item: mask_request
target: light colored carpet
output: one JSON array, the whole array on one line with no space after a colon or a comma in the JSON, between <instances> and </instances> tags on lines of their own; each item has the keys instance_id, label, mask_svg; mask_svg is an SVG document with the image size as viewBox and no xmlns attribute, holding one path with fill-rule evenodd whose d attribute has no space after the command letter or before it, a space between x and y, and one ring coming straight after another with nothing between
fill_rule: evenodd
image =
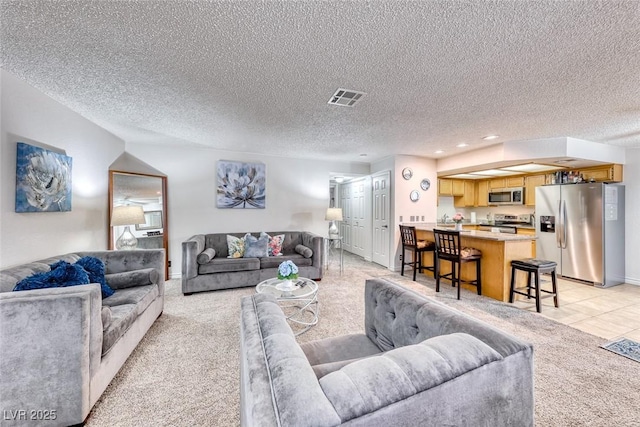
<instances>
[{"instance_id":1,"label":"light colored carpet","mask_svg":"<svg viewBox=\"0 0 640 427\"><path fill-rule=\"evenodd\" d=\"M365 278L386 277L414 290L437 299L534 344L535 364L535 410L537 426L640 426L640 369L638 363L598 347L604 340L540 316L463 290L462 300L456 301L453 287L445 284L437 295L432 280L422 276L415 282L371 263L364 262L360 258L345 254L345 272L341 277L333 266L320 283L320 323L298 338L300 342L363 330L363 295ZM164 314L156 322L94 407L87 421L86 426L239 426L239 310L241 297L255 292L253 287L195 294L186 297L181 294L179 279L168 282Z\"/></svg>"}]
</instances>

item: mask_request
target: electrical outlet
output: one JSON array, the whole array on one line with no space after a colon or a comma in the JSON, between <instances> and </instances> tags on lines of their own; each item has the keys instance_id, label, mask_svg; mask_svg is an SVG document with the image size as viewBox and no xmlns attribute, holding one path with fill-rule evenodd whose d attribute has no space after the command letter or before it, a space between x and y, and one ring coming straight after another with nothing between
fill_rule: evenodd
<instances>
[{"instance_id":1,"label":"electrical outlet","mask_svg":"<svg viewBox=\"0 0 640 427\"><path fill-rule=\"evenodd\" d=\"M399 260L402 261L403 261L403 256L401 253L399 256Z\"/></svg>"},{"instance_id":2,"label":"electrical outlet","mask_svg":"<svg viewBox=\"0 0 640 427\"><path fill-rule=\"evenodd\" d=\"M171 265L171 260L169 260L168 262L168 266L170 269Z\"/></svg>"},{"instance_id":3,"label":"electrical outlet","mask_svg":"<svg viewBox=\"0 0 640 427\"><path fill-rule=\"evenodd\" d=\"M425 215L421 216L421 221L424 222L425 220L425 216L423 216Z\"/></svg>"},{"instance_id":4,"label":"electrical outlet","mask_svg":"<svg viewBox=\"0 0 640 427\"><path fill-rule=\"evenodd\" d=\"M415 220L415 216L410 216L410 222L414 222Z\"/></svg>"},{"instance_id":5,"label":"electrical outlet","mask_svg":"<svg viewBox=\"0 0 640 427\"><path fill-rule=\"evenodd\" d=\"M403 216L399 216L399 222L403 222Z\"/></svg>"}]
</instances>

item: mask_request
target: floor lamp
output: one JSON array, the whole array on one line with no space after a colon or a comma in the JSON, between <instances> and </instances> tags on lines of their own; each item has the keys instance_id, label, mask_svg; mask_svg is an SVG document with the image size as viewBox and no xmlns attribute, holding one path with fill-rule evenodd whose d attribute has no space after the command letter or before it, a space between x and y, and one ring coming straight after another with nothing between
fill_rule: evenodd
<instances>
[{"instance_id":1,"label":"floor lamp","mask_svg":"<svg viewBox=\"0 0 640 427\"><path fill-rule=\"evenodd\" d=\"M118 206L113 208L111 222L111 226L125 226L124 232L122 234L116 241L116 248L119 250L132 250L137 248L137 240L130 230L130 226L136 224L145 224L145 220L143 208L140 206Z\"/></svg>"}]
</instances>

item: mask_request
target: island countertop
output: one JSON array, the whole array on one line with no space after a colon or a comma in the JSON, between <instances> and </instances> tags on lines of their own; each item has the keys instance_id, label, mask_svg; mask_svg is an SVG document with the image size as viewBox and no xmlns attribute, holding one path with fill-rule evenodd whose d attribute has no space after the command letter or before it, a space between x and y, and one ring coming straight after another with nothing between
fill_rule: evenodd
<instances>
[{"instance_id":1,"label":"island countertop","mask_svg":"<svg viewBox=\"0 0 640 427\"><path fill-rule=\"evenodd\" d=\"M532 234L521 234L499 233L475 230L464 231L460 232L461 245L465 247L472 247L481 251L482 255L481 261L482 295L502 301L509 301L510 287L510 265L512 260L532 257L532 243L536 240L536 236ZM434 223L410 223L415 227L418 239L434 241L434 229L452 230L453 227L442 226ZM475 267L470 264L463 264L460 275L465 279L475 278ZM432 266L432 256L423 253L422 266ZM441 266L442 273L450 273L450 266L449 262L443 262ZM463 287L475 292L475 288L464 284Z\"/></svg>"},{"instance_id":2,"label":"island countertop","mask_svg":"<svg viewBox=\"0 0 640 427\"><path fill-rule=\"evenodd\" d=\"M529 241L538 239L535 235L527 234L515 234L494 232L475 230L461 230L461 237L465 237L488 240L503 241ZM405 225L413 225L417 230L426 231L433 231L433 229L453 230L453 226L447 226L437 225L434 223L414 223Z\"/></svg>"}]
</instances>

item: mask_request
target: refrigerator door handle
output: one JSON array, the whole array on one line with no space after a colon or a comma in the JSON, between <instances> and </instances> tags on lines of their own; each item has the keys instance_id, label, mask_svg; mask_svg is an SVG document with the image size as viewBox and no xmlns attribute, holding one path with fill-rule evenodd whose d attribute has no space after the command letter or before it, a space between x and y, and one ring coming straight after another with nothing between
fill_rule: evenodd
<instances>
[{"instance_id":1,"label":"refrigerator door handle","mask_svg":"<svg viewBox=\"0 0 640 427\"><path fill-rule=\"evenodd\" d=\"M566 201L562 199L562 249L566 249L567 247L567 214Z\"/></svg>"},{"instance_id":2,"label":"refrigerator door handle","mask_svg":"<svg viewBox=\"0 0 640 427\"><path fill-rule=\"evenodd\" d=\"M559 199L558 201L558 205L557 216L556 215L557 221L555 230L556 244L558 248L561 248L562 242L561 236L562 228L562 221L561 217L562 207L562 203Z\"/></svg>"}]
</instances>

